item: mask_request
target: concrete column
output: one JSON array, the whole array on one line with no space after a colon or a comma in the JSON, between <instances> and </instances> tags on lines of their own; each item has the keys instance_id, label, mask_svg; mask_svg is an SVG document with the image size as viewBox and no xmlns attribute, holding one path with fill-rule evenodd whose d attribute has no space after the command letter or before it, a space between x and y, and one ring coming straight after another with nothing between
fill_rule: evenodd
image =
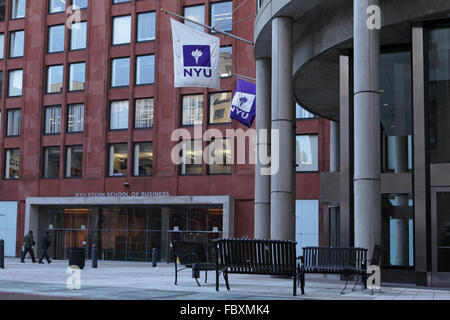
<instances>
[{"instance_id":1,"label":"concrete column","mask_svg":"<svg viewBox=\"0 0 450 320\"><path fill-rule=\"evenodd\" d=\"M259 153L260 150L270 156L270 139L271 117L271 63L270 59L265 58L256 60L256 93L257 97L256 99L258 108L256 115L256 120L257 140L256 144L257 148L255 171L255 196L254 219L254 239L270 239L270 199L271 195L270 182L271 178L270 175L262 175L262 169L270 167L270 164L262 162ZM267 130L267 136L259 130Z\"/></svg>"},{"instance_id":2,"label":"concrete column","mask_svg":"<svg viewBox=\"0 0 450 320\"><path fill-rule=\"evenodd\" d=\"M369 29L367 23L370 16L367 9L372 5L379 5L379 0L354 0L354 163L355 167L354 178L354 200L355 246L367 248L371 258L375 245L381 245L381 194L380 125L379 61L380 57L380 29Z\"/></svg>"},{"instance_id":3,"label":"concrete column","mask_svg":"<svg viewBox=\"0 0 450 320\"><path fill-rule=\"evenodd\" d=\"M330 123L330 172L339 172L340 170L340 142L339 123L332 121Z\"/></svg>"},{"instance_id":4,"label":"concrete column","mask_svg":"<svg viewBox=\"0 0 450 320\"><path fill-rule=\"evenodd\" d=\"M296 174L295 165L295 104L292 98L292 20L287 17L279 17L273 19L272 24L272 118L272 130L278 130L279 134L279 170L271 176L271 238L281 240L295 240L295 178ZM275 149L274 142L273 141L271 149Z\"/></svg>"}]
</instances>

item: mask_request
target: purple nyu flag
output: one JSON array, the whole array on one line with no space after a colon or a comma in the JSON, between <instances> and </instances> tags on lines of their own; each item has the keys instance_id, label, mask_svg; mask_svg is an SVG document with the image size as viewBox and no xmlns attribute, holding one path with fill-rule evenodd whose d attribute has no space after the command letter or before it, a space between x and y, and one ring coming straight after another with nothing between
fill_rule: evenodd
<instances>
[{"instance_id":1,"label":"purple nyu flag","mask_svg":"<svg viewBox=\"0 0 450 320\"><path fill-rule=\"evenodd\" d=\"M250 128L252 127L253 121L255 117L256 111L256 85L252 83L239 79L236 88L230 111L230 117L240 122Z\"/></svg>"}]
</instances>

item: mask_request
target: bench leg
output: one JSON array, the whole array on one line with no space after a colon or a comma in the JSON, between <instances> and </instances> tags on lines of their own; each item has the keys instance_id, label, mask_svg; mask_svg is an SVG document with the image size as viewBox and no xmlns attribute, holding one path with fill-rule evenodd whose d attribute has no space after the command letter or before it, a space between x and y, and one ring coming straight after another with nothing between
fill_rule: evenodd
<instances>
[{"instance_id":1,"label":"bench leg","mask_svg":"<svg viewBox=\"0 0 450 320\"><path fill-rule=\"evenodd\" d=\"M207 276L208 272L206 269L205 274L205 285L207 282Z\"/></svg>"},{"instance_id":2,"label":"bench leg","mask_svg":"<svg viewBox=\"0 0 450 320\"><path fill-rule=\"evenodd\" d=\"M305 274L303 273L301 274L300 275L301 290L301 294L304 295L305 293L304 289L305 285Z\"/></svg>"},{"instance_id":3,"label":"bench leg","mask_svg":"<svg viewBox=\"0 0 450 320\"><path fill-rule=\"evenodd\" d=\"M216 291L219 291L219 270L220 269L216 268Z\"/></svg>"},{"instance_id":4,"label":"bench leg","mask_svg":"<svg viewBox=\"0 0 450 320\"><path fill-rule=\"evenodd\" d=\"M297 276L299 275L294 275L293 278L293 296L297 296Z\"/></svg>"},{"instance_id":5,"label":"bench leg","mask_svg":"<svg viewBox=\"0 0 450 320\"><path fill-rule=\"evenodd\" d=\"M367 290L367 274L365 273L363 273L361 277L362 279L362 288L363 290Z\"/></svg>"},{"instance_id":6,"label":"bench leg","mask_svg":"<svg viewBox=\"0 0 450 320\"><path fill-rule=\"evenodd\" d=\"M230 289L228 278L228 274L227 271L224 271L223 273L226 284L226 285L227 290L231 290Z\"/></svg>"},{"instance_id":7,"label":"bench leg","mask_svg":"<svg viewBox=\"0 0 450 320\"><path fill-rule=\"evenodd\" d=\"M177 285L177 264L175 260L175 285Z\"/></svg>"},{"instance_id":8,"label":"bench leg","mask_svg":"<svg viewBox=\"0 0 450 320\"><path fill-rule=\"evenodd\" d=\"M195 278L196 281L199 287L201 287L200 282L199 284L198 278Z\"/></svg>"}]
</instances>

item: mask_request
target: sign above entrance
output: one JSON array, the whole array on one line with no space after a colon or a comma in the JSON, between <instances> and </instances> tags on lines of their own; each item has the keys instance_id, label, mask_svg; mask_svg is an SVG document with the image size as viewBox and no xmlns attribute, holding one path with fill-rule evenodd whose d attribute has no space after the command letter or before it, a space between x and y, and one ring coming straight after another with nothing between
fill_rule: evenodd
<instances>
[{"instance_id":1,"label":"sign above entrance","mask_svg":"<svg viewBox=\"0 0 450 320\"><path fill-rule=\"evenodd\" d=\"M93 192L89 192L85 193L75 193L75 197L80 198L166 198L171 196L169 192L109 192L105 193Z\"/></svg>"}]
</instances>

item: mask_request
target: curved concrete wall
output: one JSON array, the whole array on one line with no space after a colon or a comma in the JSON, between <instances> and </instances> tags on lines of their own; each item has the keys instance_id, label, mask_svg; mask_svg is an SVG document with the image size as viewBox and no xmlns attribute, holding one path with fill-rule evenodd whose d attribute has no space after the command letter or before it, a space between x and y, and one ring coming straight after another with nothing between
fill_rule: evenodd
<instances>
[{"instance_id":1,"label":"curved concrete wall","mask_svg":"<svg viewBox=\"0 0 450 320\"><path fill-rule=\"evenodd\" d=\"M339 81L339 51L343 49L351 49L353 44L353 0L266 0L262 4L255 23L255 58L264 57L270 57L271 35L270 20L276 16L290 16L294 19L293 36L293 73L295 93L298 102L302 104L305 108L321 116L338 121ZM382 20L381 44L411 43L411 32L410 23L432 19L448 18L450 11L450 0L385 0L381 2Z\"/></svg>"}]
</instances>

